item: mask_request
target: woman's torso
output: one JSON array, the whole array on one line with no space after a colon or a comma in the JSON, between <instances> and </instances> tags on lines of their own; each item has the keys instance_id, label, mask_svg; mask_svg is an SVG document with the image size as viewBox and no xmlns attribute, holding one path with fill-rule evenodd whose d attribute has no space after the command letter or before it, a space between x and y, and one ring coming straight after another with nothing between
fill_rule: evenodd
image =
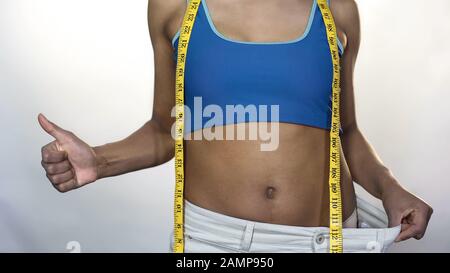
<instances>
[{"instance_id":1,"label":"woman's torso","mask_svg":"<svg viewBox=\"0 0 450 273\"><path fill-rule=\"evenodd\" d=\"M210 128L201 120L200 124L192 124L187 136L204 131L201 140L185 140L185 198L198 206L243 219L280 224L304 226L327 226L329 217L328 185L329 131L329 108L331 89L331 59L328 55L325 31L315 1L285 1L279 6L272 1L251 0L242 2L209 0L202 0L194 26L189 46L186 68L186 101L188 106L194 107L193 97L202 97L203 103L219 105L223 109L230 104L256 105L267 104L279 104L279 114L278 133L272 135L272 143L277 145L276 149L261 151L262 144L268 143L257 134L256 139L249 139L249 131L256 132L254 125L263 124L260 118L245 118L246 123L228 123L224 120L215 126L213 132L244 129L247 137L243 140L232 140L223 133L225 140L205 140ZM350 173L342 153L341 178L344 214L345 220L355 208L355 197ZM237 36L250 38L232 38L225 33L233 33ZM174 37L174 48L178 43L178 38ZM192 112L192 119L187 119L195 123ZM263 41L253 43L244 41Z\"/></svg>"}]
</instances>

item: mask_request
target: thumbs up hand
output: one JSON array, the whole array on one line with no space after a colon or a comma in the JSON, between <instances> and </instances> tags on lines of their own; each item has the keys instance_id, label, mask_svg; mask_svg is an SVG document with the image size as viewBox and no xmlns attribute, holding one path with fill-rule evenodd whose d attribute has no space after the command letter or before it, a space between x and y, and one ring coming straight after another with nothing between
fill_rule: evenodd
<instances>
[{"instance_id":1,"label":"thumbs up hand","mask_svg":"<svg viewBox=\"0 0 450 273\"><path fill-rule=\"evenodd\" d=\"M78 188L94 181L98 178L96 158L94 150L87 144L71 132L65 130L50 121L43 115L39 113L38 120L42 128L50 135L56 139L42 147L42 165L46 172L46 175L55 188L61 192L66 192Z\"/></svg>"}]
</instances>

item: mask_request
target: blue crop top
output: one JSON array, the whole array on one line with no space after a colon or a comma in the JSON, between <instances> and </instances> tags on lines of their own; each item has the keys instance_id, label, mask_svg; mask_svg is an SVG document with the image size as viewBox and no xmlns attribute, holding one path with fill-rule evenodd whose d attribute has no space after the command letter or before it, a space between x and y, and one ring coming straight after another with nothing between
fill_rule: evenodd
<instances>
[{"instance_id":1,"label":"blue crop top","mask_svg":"<svg viewBox=\"0 0 450 273\"><path fill-rule=\"evenodd\" d=\"M185 133L212 126L210 120L216 113L207 110L207 105L213 105L223 110L223 119L219 125L224 125L232 123L260 121L273 121L305 125L329 130L331 121L332 62L324 22L316 0L313 1L307 26L303 34L296 39L283 42L249 42L233 40L222 35L215 27L208 10L206 0L202 0L195 19L188 48L185 71L185 104L190 111L185 117ZM236 116L232 119L226 119L225 112L227 105L256 106L264 105L268 107L268 116L256 115ZM173 58L176 60L179 35L179 30L173 38L172 43L174 50ZM278 105L278 121L270 113L271 105ZM342 44L338 41L340 54L344 53Z\"/></svg>"}]
</instances>

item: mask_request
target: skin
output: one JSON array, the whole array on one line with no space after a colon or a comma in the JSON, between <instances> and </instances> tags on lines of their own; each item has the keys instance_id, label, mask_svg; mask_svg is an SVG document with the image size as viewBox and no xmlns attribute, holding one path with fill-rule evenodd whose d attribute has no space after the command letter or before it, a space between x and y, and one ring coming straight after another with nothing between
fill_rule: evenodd
<instances>
[{"instance_id":1,"label":"skin","mask_svg":"<svg viewBox=\"0 0 450 273\"><path fill-rule=\"evenodd\" d=\"M208 141L204 140L185 140L185 198L193 203L205 208L235 217L271 223L302 226L328 226L328 175L329 131L296 124L279 123L280 142L278 150L268 152L260 152L261 140ZM70 132L49 121L41 113L38 118L43 129L56 139L42 148L42 164L51 183L59 192L67 192L106 177L118 175L163 164L174 157L174 142L169 131L174 121L170 114L174 105L175 63L172 57L173 49L170 41L181 25L186 5L184 0L150 0L148 9L150 34L155 62L153 113L151 119L135 132L125 139L93 148ZM389 218L389 226L402 225L402 230L396 241L423 237L433 210L428 204L402 187L392 173L382 162L359 128L355 116L353 74L360 43L360 26L357 5L353 0L333 0L330 6L336 21L338 36L345 48L345 52L341 60L342 74L341 122L344 133L341 137L341 178L344 216L345 220L355 209L355 195L352 181L358 183L370 193L382 201ZM225 36L236 40L259 42L292 40L304 32L312 0L283 0L281 5L280 1L262 0L206 0L216 28ZM239 126L249 127L245 125L225 125L224 130Z\"/></svg>"}]
</instances>

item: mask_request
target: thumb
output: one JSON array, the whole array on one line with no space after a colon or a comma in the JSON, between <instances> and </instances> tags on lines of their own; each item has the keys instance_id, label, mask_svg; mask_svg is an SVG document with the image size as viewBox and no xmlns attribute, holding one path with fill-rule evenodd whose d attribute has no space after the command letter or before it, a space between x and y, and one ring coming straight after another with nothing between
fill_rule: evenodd
<instances>
[{"instance_id":1,"label":"thumb","mask_svg":"<svg viewBox=\"0 0 450 273\"><path fill-rule=\"evenodd\" d=\"M66 135L66 131L47 119L44 115L40 113L38 116L38 121L43 130L45 131L52 136L57 140L62 140Z\"/></svg>"},{"instance_id":2,"label":"thumb","mask_svg":"<svg viewBox=\"0 0 450 273\"><path fill-rule=\"evenodd\" d=\"M420 228L417 224L417 220L415 216L414 210L408 210L409 213L404 216L401 223L401 231L400 233L395 240L395 242L399 242L420 235Z\"/></svg>"}]
</instances>

